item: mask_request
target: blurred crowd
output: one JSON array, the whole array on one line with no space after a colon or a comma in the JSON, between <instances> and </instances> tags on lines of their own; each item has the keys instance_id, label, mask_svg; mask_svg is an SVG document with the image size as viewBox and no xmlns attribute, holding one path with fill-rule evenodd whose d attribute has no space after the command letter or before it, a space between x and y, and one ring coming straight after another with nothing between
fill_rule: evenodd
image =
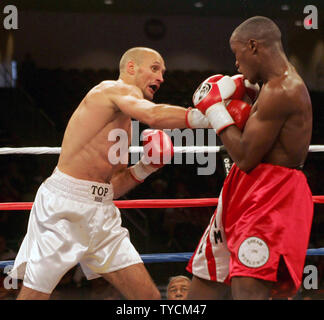
<instances>
[{"instance_id":1,"label":"blurred crowd","mask_svg":"<svg viewBox=\"0 0 324 320\"><path fill-rule=\"evenodd\" d=\"M89 89L101 81L118 78L118 70L69 70L57 69L53 70L38 68L28 54L19 67L17 87L13 95L7 92L0 92L2 108L0 132L0 143L2 147L43 146L60 146L66 124L72 113ZM121 210L124 226L130 230L131 240L140 253L193 252L216 207L203 207L199 208L137 209ZM169 164L150 177L142 184L127 194L123 199L169 199L218 198L225 175L221 160L217 156L216 171L211 175L197 175L197 164ZM32 202L39 186L51 173L56 164L57 155L32 156L28 155L1 155L0 160L1 177L0 182L0 202ZM53 294L53 299L124 299L121 295L101 278L90 281L86 281L78 265L65 275ZM157 94L155 101L186 106L190 106L192 93L203 80L212 74L219 73L226 73L226 70L214 70L185 72L180 70L165 73L165 82ZM16 254L27 228L29 211L0 211L0 261L14 260ZM185 271L185 263L169 263L148 265L149 270L166 300L169 278L177 274L190 277ZM304 170L314 195L324 195L323 173L322 166L324 153L310 153L306 162ZM308 256L306 263L314 265L318 268L319 290L301 290L295 299L324 299L324 260L322 256ZM320 108L324 92L311 92L314 111L314 126L312 144L324 144L322 133L324 113ZM309 247L314 248L324 247L324 205L315 204L314 220ZM2 272L0 284L1 291L0 299L14 299L18 290L7 290L4 286L6 275ZM13 127L5 124L15 121L18 123ZM19 112L23 114L14 118L8 118ZM10 109L13 114L6 113L6 108Z\"/></svg>"}]
</instances>

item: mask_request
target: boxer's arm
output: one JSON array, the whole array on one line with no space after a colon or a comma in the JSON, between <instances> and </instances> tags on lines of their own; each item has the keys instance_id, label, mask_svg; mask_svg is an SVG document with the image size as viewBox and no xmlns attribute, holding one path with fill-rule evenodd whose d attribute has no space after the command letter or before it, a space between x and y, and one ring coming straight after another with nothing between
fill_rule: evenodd
<instances>
[{"instance_id":1,"label":"boxer's arm","mask_svg":"<svg viewBox=\"0 0 324 320\"><path fill-rule=\"evenodd\" d=\"M130 95L121 95L115 98L116 104L121 111L132 118L144 123L148 125L149 127L158 129L169 128L167 129L182 128L186 128L186 113L187 109L179 106L175 106L166 104L156 104L150 101Z\"/></svg>"},{"instance_id":2,"label":"boxer's arm","mask_svg":"<svg viewBox=\"0 0 324 320\"><path fill-rule=\"evenodd\" d=\"M110 182L113 186L114 194L114 199L117 199L121 197L139 184L139 183L134 180L130 172L130 167L125 167L120 170L114 174Z\"/></svg>"},{"instance_id":3,"label":"boxer's arm","mask_svg":"<svg viewBox=\"0 0 324 320\"><path fill-rule=\"evenodd\" d=\"M152 128L160 129L189 128L209 128L210 126L207 118L197 110L166 104L156 104L143 98L140 90L131 90L127 89L121 90L115 87L101 88L96 87L88 93L84 100L85 104L89 106L92 110L93 117L96 117L96 123L101 123L106 124L107 118L113 118L115 111L120 111L134 119L138 120L146 124Z\"/></svg>"},{"instance_id":4,"label":"boxer's arm","mask_svg":"<svg viewBox=\"0 0 324 320\"><path fill-rule=\"evenodd\" d=\"M113 118L115 111L120 111L134 119L138 120L148 125L152 128L162 129L166 128L170 129L187 127L186 120L186 115L187 109L179 106L173 106L165 104L156 104L143 98L140 90L111 87L106 87L95 87L88 93L84 100L85 104L91 109L94 120L98 123L106 124L107 118Z\"/></svg>"},{"instance_id":5,"label":"boxer's arm","mask_svg":"<svg viewBox=\"0 0 324 320\"><path fill-rule=\"evenodd\" d=\"M226 149L233 160L243 171L248 171L257 166L271 149L278 138L281 129L288 116L290 115L291 111L288 106L287 99L284 95L281 88L271 89L267 88L261 92L257 102L257 110L251 115L246 123L244 131L242 132L235 126L229 126L220 133L220 137Z\"/></svg>"},{"instance_id":6,"label":"boxer's arm","mask_svg":"<svg viewBox=\"0 0 324 320\"><path fill-rule=\"evenodd\" d=\"M171 161L174 154L172 141L167 134L160 130L156 130L146 129L142 134L144 139L143 144L143 155L139 161L134 165L127 168L125 167L113 176L111 180L114 190L114 198L117 199L126 193L140 183L144 182L147 177Z\"/></svg>"},{"instance_id":7,"label":"boxer's arm","mask_svg":"<svg viewBox=\"0 0 324 320\"><path fill-rule=\"evenodd\" d=\"M131 190L138 185L143 182L134 178L134 173L132 173L132 171L136 165L135 165L125 168L124 168L115 173L110 181L113 186L114 194L114 199L117 199L128 193ZM145 172L145 175L149 175L154 172L158 170L160 168L150 166L148 165L146 166L141 163L141 165L144 170L147 169Z\"/></svg>"}]
</instances>

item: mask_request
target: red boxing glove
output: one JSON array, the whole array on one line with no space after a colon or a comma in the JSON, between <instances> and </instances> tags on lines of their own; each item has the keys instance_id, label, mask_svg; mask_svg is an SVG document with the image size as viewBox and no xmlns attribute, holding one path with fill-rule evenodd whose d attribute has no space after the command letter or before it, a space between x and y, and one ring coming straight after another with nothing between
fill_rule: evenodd
<instances>
[{"instance_id":1,"label":"red boxing glove","mask_svg":"<svg viewBox=\"0 0 324 320\"><path fill-rule=\"evenodd\" d=\"M165 164L170 162L174 154L173 144L170 137L164 132L160 130L147 129L143 131L143 139L144 157L143 161L145 164L149 164L157 168L163 167Z\"/></svg>"},{"instance_id":2,"label":"red boxing glove","mask_svg":"<svg viewBox=\"0 0 324 320\"><path fill-rule=\"evenodd\" d=\"M257 83L255 84L250 83L247 79L244 80L244 84L246 91L246 92L242 100L250 104L252 104L256 101L260 91L260 87Z\"/></svg>"},{"instance_id":3,"label":"red boxing glove","mask_svg":"<svg viewBox=\"0 0 324 320\"><path fill-rule=\"evenodd\" d=\"M252 106L247 103L243 101L237 100L229 100L227 101L226 102L226 108L229 113L234 121L236 126L242 131L249 117L252 107Z\"/></svg>"},{"instance_id":4,"label":"red boxing glove","mask_svg":"<svg viewBox=\"0 0 324 320\"><path fill-rule=\"evenodd\" d=\"M160 130L147 129L143 131L143 145L144 153L140 160L134 166L130 167L130 171L131 175L135 181L142 183L149 175L165 165L165 164L170 162L174 154L174 150L173 145L171 139L167 134Z\"/></svg>"},{"instance_id":5,"label":"red boxing glove","mask_svg":"<svg viewBox=\"0 0 324 320\"><path fill-rule=\"evenodd\" d=\"M225 76L221 74L215 74L217 75L213 75L209 77L205 80L203 81L206 82L208 82L206 81L213 83L215 83L219 80Z\"/></svg>"},{"instance_id":6,"label":"red boxing glove","mask_svg":"<svg viewBox=\"0 0 324 320\"><path fill-rule=\"evenodd\" d=\"M220 134L220 132L229 126L234 124L241 130L243 129L248 118L252 107L247 103L243 101L239 100L233 100L229 99L224 102L223 101L215 104L208 109L206 114L211 125L215 129L217 134Z\"/></svg>"},{"instance_id":7,"label":"red boxing glove","mask_svg":"<svg viewBox=\"0 0 324 320\"><path fill-rule=\"evenodd\" d=\"M246 79L245 80L243 75L242 74L238 74L231 77L234 81L236 86L236 89L234 93L230 98L233 100L242 100L250 104L254 103L257 97L260 90L260 88L258 84L253 84L249 82L250 81Z\"/></svg>"},{"instance_id":8,"label":"red boxing glove","mask_svg":"<svg viewBox=\"0 0 324 320\"><path fill-rule=\"evenodd\" d=\"M202 112L202 113L207 115L206 111L213 105L218 103L226 99L230 98L235 91L236 87L234 80L227 76L215 75L208 78L203 82L200 85L193 95L193 102L194 106Z\"/></svg>"},{"instance_id":9,"label":"red boxing glove","mask_svg":"<svg viewBox=\"0 0 324 320\"><path fill-rule=\"evenodd\" d=\"M244 97L246 90L245 91L244 81L244 77L242 74L238 74L231 77L231 79L233 79L235 83L236 87L236 89L232 96L230 98L234 100L240 100Z\"/></svg>"}]
</instances>

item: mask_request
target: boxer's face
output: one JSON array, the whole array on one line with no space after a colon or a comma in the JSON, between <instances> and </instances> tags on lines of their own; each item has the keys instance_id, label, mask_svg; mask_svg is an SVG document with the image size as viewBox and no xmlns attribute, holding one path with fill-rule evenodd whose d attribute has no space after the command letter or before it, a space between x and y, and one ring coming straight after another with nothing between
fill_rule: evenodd
<instances>
[{"instance_id":1,"label":"boxer's face","mask_svg":"<svg viewBox=\"0 0 324 320\"><path fill-rule=\"evenodd\" d=\"M137 69L136 74L135 80L135 84L141 89L145 98L149 100L153 99L154 95L160 87L164 80L163 76L165 71L165 66L164 62L162 58L159 54L152 52L147 52L144 57Z\"/></svg>"},{"instance_id":2,"label":"boxer's face","mask_svg":"<svg viewBox=\"0 0 324 320\"><path fill-rule=\"evenodd\" d=\"M230 43L230 45L231 49L235 56L236 62L235 60L235 65L239 73L242 73L246 79L247 79L253 84L257 82L258 81L256 71L256 61L255 61L253 53L250 47L247 42L245 42L239 41L234 38L231 38Z\"/></svg>"}]
</instances>

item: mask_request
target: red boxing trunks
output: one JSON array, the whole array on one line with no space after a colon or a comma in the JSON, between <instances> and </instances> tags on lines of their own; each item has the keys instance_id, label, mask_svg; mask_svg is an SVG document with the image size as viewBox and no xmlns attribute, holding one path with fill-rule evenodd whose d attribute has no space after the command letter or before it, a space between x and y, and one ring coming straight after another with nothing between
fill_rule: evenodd
<instances>
[{"instance_id":1,"label":"red boxing trunks","mask_svg":"<svg viewBox=\"0 0 324 320\"><path fill-rule=\"evenodd\" d=\"M261 163L249 173L243 172L234 164L224 183L219 199L217 209L187 266L187 270L199 278L221 282L230 283L231 278L236 276L251 277L275 282L274 291L292 295L297 291L301 284L305 259L310 235L313 215L313 204L312 195L305 176L301 171L284 167Z\"/></svg>"}]
</instances>

